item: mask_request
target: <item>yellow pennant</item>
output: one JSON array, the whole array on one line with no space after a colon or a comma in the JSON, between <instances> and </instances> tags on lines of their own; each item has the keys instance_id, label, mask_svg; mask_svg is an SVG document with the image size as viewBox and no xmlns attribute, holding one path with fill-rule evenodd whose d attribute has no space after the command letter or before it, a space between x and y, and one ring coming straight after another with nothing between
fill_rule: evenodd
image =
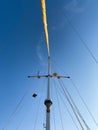
<instances>
[{"instance_id":1,"label":"yellow pennant","mask_svg":"<svg viewBox=\"0 0 98 130\"><path fill-rule=\"evenodd\" d=\"M45 34L46 38L46 42L48 51L48 56L50 56L49 42L48 33L47 22L46 13L46 9L45 0L41 0L42 11L43 21Z\"/></svg>"}]
</instances>

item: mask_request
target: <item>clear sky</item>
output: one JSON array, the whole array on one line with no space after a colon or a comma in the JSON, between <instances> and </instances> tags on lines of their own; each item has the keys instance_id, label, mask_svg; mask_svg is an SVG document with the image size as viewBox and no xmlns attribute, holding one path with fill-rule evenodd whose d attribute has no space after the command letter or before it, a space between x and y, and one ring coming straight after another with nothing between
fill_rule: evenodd
<instances>
[{"instance_id":1,"label":"clear sky","mask_svg":"<svg viewBox=\"0 0 98 130\"><path fill-rule=\"evenodd\" d=\"M0 130L8 120L26 91L27 91L27 94L23 100L13 118L7 125L6 130L30 130L34 129L34 124L36 116L36 112L38 108L39 99L41 99L42 107L40 104L39 110L39 115L36 128L42 130L43 126L42 124L45 119L45 108L43 104L46 93L47 80L43 80L31 79L26 78L29 75L36 75L39 70L41 74L47 74L47 51L43 26L42 17L42 13L41 9L40 0L2 0L0 3ZM67 73L72 78L80 92L83 98L86 102L88 106L95 118L98 123L98 63L96 63L94 59L81 40L82 39L86 44L89 48L98 62L98 1L96 0L46 0L47 10L47 16L49 36L52 67L52 69L54 72L58 70L58 73L62 75ZM85 118L92 130L98 130L98 127L94 123L88 113L86 109L78 98L78 95L70 83L66 81L67 86L74 100L77 104ZM64 125L65 129L72 130L76 130L69 118L68 114L66 114L66 109L64 112L64 107L61 103L61 107L63 108L62 112L65 113L65 119L63 116ZM31 94L35 92L39 93L38 94L37 98L33 99ZM57 97L55 91L53 88L54 96ZM54 108L58 105L54 103ZM59 124L58 126L59 130L61 129ZM54 67L56 65L59 70ZM42 99L40 98L43 93ZM54 98L54 101L58 100ZM55 112L59 112L56 109ZM56 121L60 122L59 119ZM44 92L43 88L44 86ZM56 113L55 116L56 119Z\"/></svg>"}]
</instances>

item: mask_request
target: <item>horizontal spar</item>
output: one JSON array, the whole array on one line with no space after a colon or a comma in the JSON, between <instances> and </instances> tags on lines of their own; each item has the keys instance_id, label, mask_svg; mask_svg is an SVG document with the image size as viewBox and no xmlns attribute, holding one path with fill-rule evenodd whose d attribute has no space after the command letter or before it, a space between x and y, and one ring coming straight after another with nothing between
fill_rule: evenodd
<instances>
[{"instance_id":1,"label":"horizontal spar","mask_svg":"<svg viewBox=\"0 0 98 130\"><path fill-rule=\"evenodd\" d=\"M54 78L59 78L57 79L62 78L71 78L68 76L61 76L56 74L58 73L54 73L51 75L42 75L32 76L28 76L28 78L49 78L47 77Z\"/></svg>"}]
</instances>

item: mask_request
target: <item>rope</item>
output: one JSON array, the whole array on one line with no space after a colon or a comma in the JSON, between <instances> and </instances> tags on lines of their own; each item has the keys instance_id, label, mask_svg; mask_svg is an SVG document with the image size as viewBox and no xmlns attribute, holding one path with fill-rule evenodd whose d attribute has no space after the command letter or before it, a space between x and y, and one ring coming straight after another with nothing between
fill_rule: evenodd
<instances>
[{"instance_id":1,"label":"rope","mask_svg":"<svg viewBox=\"0 0 98 130\"><path fill-rule=\"evenodd\" d=\"M64 85L63 82L62 82L62 85L63 85L63 91L65 89L66 92L66 91L71 101L73 104L80 118L80 117L87 129L87 130L90 130L89 126L87 124L83 118L79 110L75 104L69 93L68 90L66 89L66 87L64 88ZM62 80L61 80L62 81Z\"/></svg>"},{"instance_id":2,"label":"rope","mask_svg":"<svg viewBox=\"0 0 98 130\"><path fill-rule=\"evenodd\" d=\"M8 128L8 126L12 121L15 116L18 109L22 103L24 99L27 95L29 91L29 87L22 97L14 110L7 121L4 125L2 129L4 130L7 126ZM22 107L21 106L21 108L22 108Z\"/></svg>"},{"instance_id":3,"label":"rope","mask_svg":"<svg viewBox=\"0 0 98 130\"><path fill-rule=\"evenodd\" d=\"M36 130L36 126L37 122L39 116L37 115L39 115L40 105L42 98L42 97L44 93L43 94L44 86L42 89L42 95L38 103L38 107L36 111L36 115L34 125L34 130ZM43 81L44 81L44 80L43 79ZM44 85L44 82L43 83ZM43 85L42 84L42 86L43 86Z\"/></svg>"},{"instance_id":4,"label":"rope","mask_svg":"<svg viewBox=\"0 0 98 130\"><path fill-rule=\"evenodd\" d=\"M61 95L59 91L58 92L58 87L56 87L56 89L61 98L61 100L64 104L66 108L66 109L72 120L77 129L78 130L79 130L79 129L73 117L72 116L72 115L69 110L65 102L64 101L64 100Z\"/></svg>"},{"instance_id":5,"label":"rope","mask_svg":"<svg viewBox=\"0 0 98 130\"><path fill-rule=\"evenodd\" d=\"M81 100L85 106L93 121L96 125L98 128L98 124L95 119L93 115L87 105L80 93L76 85L71 78L70 80L72 84L76 90Z\"/></svg>"},{"instance_id":6,"label":"rope","mask_svg":"<svg viewBox=\"0 0 98 130\"><path fill-rule=\"evenodd\" d=\"M73 30L79 38L81 42L89 53L92 58L95 62L96 63L98 64L98 61L88 46L84 40L81 36L80 34L73 24L72 24L67 15L63 12L64 17L66 18L69 24Z\"/></svg>"},{"instance_id":7,"label":"rope","mask_svg":"<svg viewBox=\"0 0 98 130\"><path fill-rule=\"evenodd\" d=\"M62 116L60 106L58 95L57 91L56 90L56 95L58 103L57 101L58 104L59 112L61 122L62 130L64 130L63 121L62 120ZM56 85L55 84L55 86L56 86Z\"/></svg>"},{"instance_id":8,"label":"rope","mask_svg":"<svg viewBox=\"0 0 98 130\"><path fill-rule=\"evenodd\" d=\"M25 117L25 113L24 116L21 120L16 129L17 130L18 130L23 121Z\"/></svg>"},{"instance_id":9,"label":"rope","mask_svg":"<svg viewBox=\"0 0 98 130\"><path fill-rule=\"evenodd\" d=\"M80 98L88 112L96 126L98 127L98 124L92 113L87 105L87 103L86 103L81 95L81 94L78 89L75 83L71 77L70 80L70 81L78 94ZM54 65L57 67L58 71L59 69L58 68L60 68L62 72L65 72L66 73L64 69L63 69L58 66L56 65L58 64L55 65L54 62L52 62L53 64Z\"/></svg>"},{"instance_id":10,"label":"rope","mask_svg":"<svg viewBox=\"0 0 98 130\"><path fill-rule=\"evenodd\" d=\"M54 118L53 119L54 125L54 129L56 130L56 129L55 116L54 105L52 105L53 116ZM51 89L51 97L53 100L53 92L52 94L53 90L53 86Z\"/></svg>"},{"instance_id":11,"label":"rope","mask_svg":"<svg viewBox=\"0 0 98 130\"><path fill-rule=\"evenodd\" d=\"M53 105L52 107L53 115L54 119L53 117L54 125L54 130L56 130L55 116L54 107Z\"/></svg>"},{"instance_id":12,"label":"rope","mask_svg":"<svg viewBox=\"0 0 98 130\"><path fill-rule=\"evenodd\" d=\"M45 127L46 129L46 124L45 120L46 116L44 112L43 123L43 130L44 130ZM45 123L44 124L44 122L45 122Z\"/></svg>"},{"instance_id":13,"label":"rope","mask_svg":"<svg viewBox=\"0 0 98 130\"><path fill-rule=\"evenodd\" d=\"M77 120L80 125L81 129L84 130L84 129L80 120L73 106L73 105L69 99L66 92L65 91L61 83L62 82L59 82L61 86L67 100L71 107L73 112L76 117Z\"/></svg>"}]
</instances>

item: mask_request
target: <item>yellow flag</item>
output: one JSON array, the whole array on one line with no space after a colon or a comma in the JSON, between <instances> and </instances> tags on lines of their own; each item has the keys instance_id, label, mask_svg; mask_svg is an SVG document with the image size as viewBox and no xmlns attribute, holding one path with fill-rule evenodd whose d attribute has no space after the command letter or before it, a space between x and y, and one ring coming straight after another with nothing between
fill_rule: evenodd
<instances>
[{"instance_id":1,"label":"yellow flag","mask_svg":"<svg viewBox=\"0 0 98 130\"><path fill-rule=\"evenodd\" d=\"M41 0L42 11L43 21L45 34L46 38L46 41L48 52L49 57L50 55L49 43L48 32L47 22L46 13L46 9L45 0Z\"/></svg>"}]
</instances>

